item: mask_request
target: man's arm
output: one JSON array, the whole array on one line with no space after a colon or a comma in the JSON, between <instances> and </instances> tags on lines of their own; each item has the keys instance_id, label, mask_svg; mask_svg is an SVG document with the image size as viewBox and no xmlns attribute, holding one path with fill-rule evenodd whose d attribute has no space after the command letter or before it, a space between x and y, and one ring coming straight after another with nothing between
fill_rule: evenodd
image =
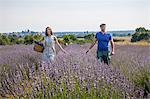
<instances>
[{"instance_id":1,"label":"man's arm","mask_svg":"<svg viewBox=\"0 0 150 99\"><path fill-rule=\"evenodd\" d=\"M111 49L111 55L114 55L115 53L114 44L113 37L110 41L112 51Z\"/></svg>"},{"instance_id":2,"label":"man's arm","mask_svg":"<svg viewBox=\"0 0 150 99\"><path fill-rule=\"evenodd\" d=\"M97 40L98 39L94 39L93 43L91 45L87 51L85 52L88 53L90 49L92 49L95 44L96 44Z\"/></svg>"}]
</instances>

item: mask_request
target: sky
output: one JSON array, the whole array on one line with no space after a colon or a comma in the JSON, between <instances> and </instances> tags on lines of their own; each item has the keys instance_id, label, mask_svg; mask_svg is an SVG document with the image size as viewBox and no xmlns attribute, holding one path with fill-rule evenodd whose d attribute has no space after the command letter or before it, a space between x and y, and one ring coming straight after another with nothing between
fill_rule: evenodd
<instances>
[{"instance_id":1,"label":"sky","mask_svg":"<svg viewBox=\"0 0 150 99\"><path fill-rule=\"evenodd\" d=\"M107 30L133 30L138 27L141 27L150 28L150 0L0 0L0 31L1 33L8 32L15 32L25 30L27 29L35 31L44 31L47 26L50 26L53 30L54 32L63 31L95 31L99 30L99 26L102 22L103 23L107 24Z\"/></svg>"}]
</instances>

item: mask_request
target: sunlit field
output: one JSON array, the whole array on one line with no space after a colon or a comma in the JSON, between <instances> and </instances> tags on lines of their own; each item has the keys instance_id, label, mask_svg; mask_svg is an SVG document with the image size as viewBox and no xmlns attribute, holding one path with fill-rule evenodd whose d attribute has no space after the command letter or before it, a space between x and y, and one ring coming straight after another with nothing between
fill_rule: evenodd
<instances>
[{"instance_id":1,"label":"sunlit field","mask_svg":"<svg viewBox=\"0 0 150 99\"><path fill-rule=\"evenodd\" d=\"M108 66L104 64L99 64L96 58L96 45L89 53L85 54L90 44L79 45L77 44L72 44L63 47L69 53L65 54L63 53L57 48L57 53L56 60L49 64L40 65L41 53L33 51L33 45L12 45L0 46L0 99L7 98L23 98L30 99L28 98L49 99L135 99L139 98L141 99L146 98L150 98L150 46L128 45L116 44L115 49L115 55L111 57L111 64L112 65Z\"/></svg>"},{"instance_id":2,"label":"sunlit field","mask_svg":"<svg viewBox=\"0 0 150 99\"><path fill-rule=\"evenodd\" d=\"M125 36L119 37L120 36L118 36L112 37L116 40L117 40L119 41L115 42L115 44L122 45L135 45L146 46L150 46L150 43L145 41L131 42L131 38L133 37L129 36Z\"/></svg>"}]
</instances>

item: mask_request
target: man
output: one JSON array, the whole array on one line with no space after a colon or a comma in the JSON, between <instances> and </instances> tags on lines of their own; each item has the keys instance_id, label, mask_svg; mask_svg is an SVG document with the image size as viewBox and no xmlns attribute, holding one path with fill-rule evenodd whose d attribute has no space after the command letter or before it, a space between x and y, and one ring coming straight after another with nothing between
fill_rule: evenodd
<instances>
[{"instance_id":1,"label":"man","mask_svg":"<svg viewBox=\"0 0 150 99\"><path fill-rule=\"evenodd\" d=\"M87 51L86 53L88 53L91 48L92 50L92 48L96 43L98 40L97 54L97 58L99 62L103 62L107 64L108 66L110 63L110 55L114 55L115 54L114 49L114 42L111 34L107 33L106 32L106 24L101 24L100 27L101 31L96 33L95 39L96 38L93 43L92 43L90 47ZM109 41L111 45L111 53L109 50Z\"/></svg>"}]
</instances>

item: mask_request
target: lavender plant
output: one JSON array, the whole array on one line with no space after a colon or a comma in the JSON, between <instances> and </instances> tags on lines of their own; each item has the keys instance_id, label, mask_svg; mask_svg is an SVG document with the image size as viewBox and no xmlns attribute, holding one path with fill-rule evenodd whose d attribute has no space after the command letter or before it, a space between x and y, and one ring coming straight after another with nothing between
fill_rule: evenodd
<instances>
[{"instance_id":1,"label":"lavender plant","mask_svg":"<svg viewBox=\"0 0 150 99\"><path fill-rule=\"evenodd\" d=\"M0 47L0 62L1 67L0 72L0 94L2 98L27 98L60 99L88 99L86 98L93 99L106 99L113 98L111 99L142 98L149 98L149 91L146 89L150 87L144 87L147 84L143 84L143 81L149 84L149 73L145 72L144 76L146 80L136 79L139 77L138 72L141 68L146 68L147 72L150 70L149 66L149 56L147 50L148 46L129 46L131 45L124 46L116 45L116 55L112 57L112 61L110 66L103 64L99 64L96 58L95 52L96 46L92 51L87 54L85 54L88 44L82 45L73 44L66 47L65 50L67 50L68 54L63 53L57 48L58 53L54 62L48 63L40 63L40 58L41 54L37 53L32 50L32 46L19 45L19 46L13 45L15 46L6 46ZM142 73L143 71L140 71L141 79L143 74Z\"/></svg>"}]
</instances>

